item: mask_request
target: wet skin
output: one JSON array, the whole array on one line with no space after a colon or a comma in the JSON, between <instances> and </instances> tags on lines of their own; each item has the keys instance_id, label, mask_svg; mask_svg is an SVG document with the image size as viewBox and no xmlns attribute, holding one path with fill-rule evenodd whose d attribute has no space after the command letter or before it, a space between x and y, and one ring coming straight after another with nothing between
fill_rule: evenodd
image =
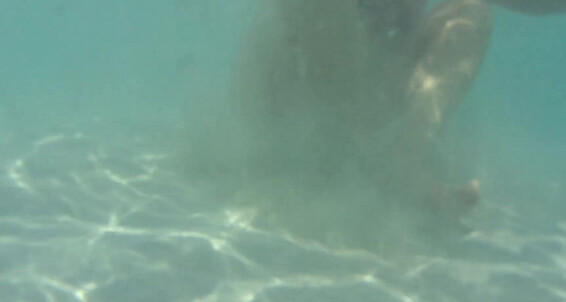
<instances>
[{"instance_id":1,"label":"wet skin","mask_svg":"<svg viewBox=\"0 0 566 302\"><path fill-rule=\"evenodd\" d=\"M403 191L395 185L402 184L408 187L427 187L426 183L442 182L433 164L422 168L424 161L429 163L437 130L457 107L471 85L482 60L490 34L490 6L480 0L460 0L443 3L430 12L425 11L426 0L330 0L322 2L315 0L274 0L274 17L255 29L244 58L240 63L234 85L238 107L252 135L250 162L257 162L265 174L286 172L290 175L304 174L303 170L312 169L314 174L340 175L346 162L352 162L371 179L394 185L384 190ZM388 132L388 141L383 141L375 136L382 132ZM402 126L390 131L391 122ZM408 177L404 171L414 170Z\"/></svg>"},{"instance_id":2,"label":"wet skin","mask_svg":"<svg viewBox=\"0 0 566 302\"><path fill-rule=\"evenodd\" d=\"M396 223L396 212L415 213L416 225L439 225L441 229L455 227L459 219L480 200L480 182L461 168L456 176L446 173L447 161L437 148L439 130L457 109L473 83L488 46L491 30L491 7L489 0L456 0L444 1L431 10L426 9L427 0L263 0L261 13L242 45L242 53L234 68L231 90L234 110L241 119L243 130L234 134L243 149L242 164L221 172L250 185L251 198L244 194L244 199L270 217L266 224L282 225L305 237L325 241L331 229L356 246L371 249L388 245L389 223ZM501 4L532 13L553 11L549 6L535 5L536 9L525 7L521 0L492 0L491 4ZM363 224L363 217L374 219L375 225Z\"/></svg>"},{"instance_id":3,"label":"wet skin","mask_svg":"<svg viewBox=\"0 0 566 302\"><path fill-rule=\"evenodd\" d=\"M235 110L243 121L245 148L243 169L236 169L253 183L258 179L263 186L276 189L258 190L267 197L253 198L262 202L261 206L278 217L292 229L320 230L321 236L338 221L366 214L377 217L371 231L355 223L343 231L348 234L367 234L370 249L374 240L368 238L387 229L388 213L400 207L412 213L428 212L438 207L441 216L456 217L479 201L479 182L466 175L454 179L444 173L445 162L435 145L438 130L456 109L471 85L483 58L490 36L490 6L482 0L458 0L446 2L428 11L424 0L267 0L265 10L243 44L242 56L235 65L232 88ZM359 245L367 246L362 237ZM317 212L313 223L311 212Z\"/></svg>"}]
</instances>

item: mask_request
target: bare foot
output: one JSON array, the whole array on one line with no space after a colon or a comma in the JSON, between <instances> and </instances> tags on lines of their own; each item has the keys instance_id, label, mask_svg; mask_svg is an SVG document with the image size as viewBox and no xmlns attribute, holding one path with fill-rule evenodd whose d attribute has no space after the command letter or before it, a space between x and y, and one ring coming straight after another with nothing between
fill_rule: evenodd
<instances>
[{"instance_id":1,"label":"bare foot","mask_svg":"<svg viewBox=\"0 0 566 302\"><path fill-rule=\"evenodd\" d=\"M449 216L460 217L470 211L481 199L481 193L480 182L476 179L472 179L465 185L454 187L446 187L441 184L436 185L430 192L427 197L427 201L431 203L432 207L435 212L441 212Z\"/></svg>"}]
</instances>

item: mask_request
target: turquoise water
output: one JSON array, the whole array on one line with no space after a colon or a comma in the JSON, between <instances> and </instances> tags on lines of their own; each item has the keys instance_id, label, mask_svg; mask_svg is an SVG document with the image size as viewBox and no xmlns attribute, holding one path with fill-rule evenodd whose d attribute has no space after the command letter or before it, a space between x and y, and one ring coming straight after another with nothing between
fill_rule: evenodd
<instances>
[{"instance_id":1,"label":"turquoise water","mask_svg":"<svg viewBox=\"0 0 566 302\"><path fill-rule=\"evenodd\" d=\"M242 170L229 170L243 161L238 155L243 144L232 127L233 103L230 92L236 63L256 14L263 7L261 1L179 0L70 1L66 0L33 1L5 0L0 3L1 36L0 61L0 295L3 301L560 301L566 300L566 160L564 60L566 16L530 17L495 8L494 31L486 58L471 90L456 115L447 124L443 149L455 177L465 174L481 180L482 200L471 212L451 222L439 221L432 237L420 236L411 220L419 216L399 208L383 212L380 202L366 202L374 194L359 173L346 174L336 190L315 185L306 194L295 187L296 182L265 182L260 178L245 182ZM206 160L220 165L210 173L194 173L194 166L207 170ZM313 201L306 206L286 200ZM320 217L329 219L324 223L310 225ZM444 232L449 228L465 232Z\"/></svg>"}]
</instances>

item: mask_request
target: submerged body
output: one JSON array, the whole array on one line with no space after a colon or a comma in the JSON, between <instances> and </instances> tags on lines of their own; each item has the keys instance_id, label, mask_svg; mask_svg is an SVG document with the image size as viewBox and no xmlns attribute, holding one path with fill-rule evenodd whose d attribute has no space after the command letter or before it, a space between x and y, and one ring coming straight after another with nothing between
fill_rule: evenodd
<instances>
[{"instance_id":1,"label":"submerged body","mask_svg":"<svg viewBox=\"0 0 566 302\"><path fill-rule=\"evenodd\" d=\"M274 0L261 23L250 36L242 59L237 67L234 90L237 107L261 147L269 148L266 153L281 151L283 157L288 156L321 166L332 173L340 173L342 159L349 157L370 159L380 153L373 144L383 132L391 132L388 145L396 150L409 149L413 158L428 158L430 146L438 129L459 104L471 85L484 56L491 29L489 6L481 1L471 0L450 1L426 15L424 8L426 1L418 0L385 1L379 0L279 1ZM382 9L380 14L374 15L377 8ZM395 15L385 19L384 13Z\"/></svg>"},{"instance_id":2,"label":"submerged body","mask_svg":"<svg viewBox=\"0 0 566 302\"><path fill-rule=\"evenodd\" d=\"M435 146L438 129L466 94L482 61L490 34L490 8L484 1L458 0L441 5L429 14L423 9L427 1L417 0L384 1L374 0L271 0L265 2L263 11L245 43L240 61L235 67L233 90L236 111L241 115L248 132L245 174L261 182L262 187L273 187L268 197L259 198L267 202L266 211L291 229L310 230L312 237L323 237L342 226L343 238L359 237L356 244L368 247L361 242L380 242L398 211L418 215L429 210L434 217L434 204L457 202L473 205L479 196L479 185L470 186L471 190L464 191L446 179L443 161ZM369 232L363 219L352 221L351 217L366 217L377 221ZM431 194L432 187L445 191ZM454 182L465 183L469 181L463 178Z\"/></svg>"}]
</instances>

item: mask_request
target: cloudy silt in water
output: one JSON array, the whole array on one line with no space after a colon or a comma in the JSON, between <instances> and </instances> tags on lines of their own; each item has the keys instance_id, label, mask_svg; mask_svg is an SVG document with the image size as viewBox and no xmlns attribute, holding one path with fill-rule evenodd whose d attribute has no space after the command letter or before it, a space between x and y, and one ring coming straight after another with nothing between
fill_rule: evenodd
<instances>
[{"instance_id":1,"label":"cloudy silt in water","mask_svg":"<svg viewBox=\"0 0 566 302\"><path fill-rule=\"evenodd\" d=\"M564 91L561 85L564 17L560 1L333 1L144 1L90 1L2 2L2 88L0 92L1 228L0 295L8 301L472 301L563 300L564 184Z\"/></svg>"}]
</instances>

